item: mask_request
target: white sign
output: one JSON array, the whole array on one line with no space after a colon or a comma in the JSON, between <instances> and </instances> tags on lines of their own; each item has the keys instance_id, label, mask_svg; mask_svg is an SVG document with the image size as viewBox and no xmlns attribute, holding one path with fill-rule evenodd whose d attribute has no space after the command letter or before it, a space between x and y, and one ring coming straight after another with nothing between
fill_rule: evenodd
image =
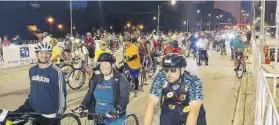
<instances>
[{"instance_id":1,"label":"white sign","mask_svg":"<svg viewBox=\"0 0 279 125\"><path fill-rule=\"evenodd\" d=\"M3 52L4 66L14 66L26 64L36 63L37 61L36 55L34 51L35 49L36 44L31 44L27 45L18 45L4 46L3 48ZM23 55L28 55L26 56L21 56ZM25 54L22 54L23 53Z\"/></svg>"}]
</instances>

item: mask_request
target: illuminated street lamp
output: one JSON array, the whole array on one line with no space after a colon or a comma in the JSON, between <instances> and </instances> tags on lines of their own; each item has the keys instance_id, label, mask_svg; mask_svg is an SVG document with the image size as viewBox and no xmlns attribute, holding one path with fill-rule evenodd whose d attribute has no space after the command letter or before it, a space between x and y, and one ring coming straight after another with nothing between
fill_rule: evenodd
<instances>
[{"instance_id":1,"label":"illuminated street lamp","mask_svg":"<svg viewBox=\"0 0 279 125\"><path fill-rule=\"evenodd\" d=\"M57 25L58 29L62 30L63 29L63 25L61 24L59 24Z\"/></svg>"},{"instance_id":2,"label":"illuminated street lamp","mask_svg":"<svg viewBox=\"0 0 279 125\"><path fill-rule=\"evenodd\" d=\"M132 28L133 29L135 29L134 25Z\"/></svg>"},{"instance_id":3,"label":"illuminated street lamp","mask_svg":"<svg viewBox=\"0 0 279 125\"><path fill-rule=\"evenodd\" d=\"M127 27L130 28L131 26L131 24L129 23L127 23Z\"/></svg>"},{"instance_id":4,"label":"illuminated street lamp","mask_svg":"<svg viewBox=\"0 0 279 125\"><path fill-rule=\"evenodd\" d=\"M51 34L51 29L52 27L51 26L54 21L55 20L51 17L48 17L47 21L49 22L50 28L50 32Z\"/></svg>"},{"instance_id":5,"label":"illuminated street lamp","mask_svg":"<svg viewBox=\"0 0 279 125\"><path fill-rule=\"evenodd\" d=\"M198 15L200 12L200 10L197 10Z\"/></svg>"},{"instance_id":6,"label":"illuminated street lamp","mask_svg":"<svg viewBox=\"0 0 279 125\"><path fill-rule=\"evenodd\" d=\"M176 0L171 0L171 5L175 5L176 4Z\"/></svg>"},{"instance_id":7,"label":"illuminated street lamp","mask_svg":"<svg viewBox=\"0 0 279 125\"><path fill-rule=\"evenodd\" d=\"M111 27L110 25L110 29L113 29L112 25Z\"/></svg>"},{"instance_id":8,"label":"illuminated street lamp","mask_svg":"<svg viewBox=\"0 0 279 125\"><path fill-rule=\"evenodd\" d=\"M156 17L154 15L153 20L156 20Z\"/></svg>"},{"instance_id":9,"label":"illuminated street lamp","mask_svg":"<svg viewBox=\"0 0 279 125\"><path fill-rule=\"evenodd\" d=\"M138 27L142 30L144 27L145 26L141 25Z\"/></svg>"},{"instance_id":10,"label":"illuminated street lamp","mask_svg":"<svg viewBox=\"0 0 279 125\"><path fill-rule=\"evenodd\" d=\"M186 21L184 21L184 25L186 25Z\"/></svg>"},{"instance_id":11,"label":"illuminated street lamp","mask_svg":"<svg viewBox=\"0 0 279 125\"><path fill-rule=\"evenodd\" d=\"M211 14L208 14L208 16L211 16Z\"/></svg>"}]
</instances>

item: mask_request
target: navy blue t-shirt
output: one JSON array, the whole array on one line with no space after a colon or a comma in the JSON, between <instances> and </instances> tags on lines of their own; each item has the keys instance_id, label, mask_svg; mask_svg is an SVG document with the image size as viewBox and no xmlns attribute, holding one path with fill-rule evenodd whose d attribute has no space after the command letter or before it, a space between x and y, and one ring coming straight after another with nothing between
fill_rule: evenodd
<instances>
[{"instance_id":1,"label":"navy blue t-shirt","mask_svg":"<svg viewBox=\"0 0 279 125\"><path fill-rule=\"evenodd\" d=\"M52 114L54 113L63 114L66 108L66 86L63 73L62 72L60 68L55 65L52 64L48 67L43 69L38 66L40 65L36 65L30 68L29 72L30 84L30 89L28 97L28 101L33 110L40 112L38 113L47 114Z\"/></svg>"}]
</instances>

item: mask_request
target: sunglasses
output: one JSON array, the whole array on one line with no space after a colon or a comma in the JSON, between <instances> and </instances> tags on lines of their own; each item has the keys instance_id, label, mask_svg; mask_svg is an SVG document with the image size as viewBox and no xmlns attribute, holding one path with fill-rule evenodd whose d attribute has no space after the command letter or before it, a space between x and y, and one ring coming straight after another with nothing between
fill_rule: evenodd
<instances>
[{"instance_id":1,"label":"sunglasses","mask_svg":"<svg viewBox=\"0 0 279 125\"><path fill-rule=\"evenodd\" d=\"M178 70L175 68L166 68L164 69L165 73L168 73L170 71L172 73L174 73Z\"/></svg>"}]
</instances>

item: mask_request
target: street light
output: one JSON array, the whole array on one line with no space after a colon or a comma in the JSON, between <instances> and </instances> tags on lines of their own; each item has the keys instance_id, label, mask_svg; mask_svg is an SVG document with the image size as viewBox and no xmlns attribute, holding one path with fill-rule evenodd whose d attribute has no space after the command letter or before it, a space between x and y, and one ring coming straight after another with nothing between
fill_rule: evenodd
<instances>
[{"instance_id":1,"label":"street light","mask_svg":"<svg viewBox=\"0 0 279 125\"><path fill-rule=\"evenodd\" d=\"M200 12L200 10L197 10L198 15Z\"/></svg>"},{"instance_id":2,"label":"street light","mask_svg":"<svg viewBox=\"0 0 279 125\"><path fill-rule=\"evenodd\" d=\"M145 26L141 25L138 27L142 30L144 27Z\"/></svg>"},{"instance_id":3,"label":"street light","mask_svg":"<svg viewBox=\"0 0 279 125\"><path fill-rule=\"evenodd\" d=\"M184 21L184 25L186 25L186 21Z\"/></svg>"},{"instance_id":4,"label":"street light","mask_svg":"<svg viewBox=\"0 0 279 125\"><path fill-rule=\"evenodd\" d=\"M135 29L134 25L132 28L133 29Z\"/></svg>"},{"instance_id":5,"label":"street light","mask_svg":"<svg viewBox=\"0 0 279 125\"><path fill-rule=\"evenodd\" d=\"M211 16L211 14L208 14L208 16Z\"/></svg>"},{"instance_id":6,"label":"street light","mask_svg":"<svg viewBox=\"0 0 279 125\"><path fill-rule=\"evenodd\" d=\"M51 17L48 17L47 21L49 22L50 28L50 34L51 32L51 26L54 21L55 20Z\"/></svg>"},{"instance_id":7,"label":"street light","mask_svg":"<svg viewBox=\"0 0 279 125\"><path fill-rule=\"evenodd\" d=\"M127 27L130 28L131 26L131 24L129 23L127 23Z\"/></svg>"},{"instance_id":8,"label":"street light","mask_svg":"<svg viewBox=\"0 0 279 125\"><path fill-rule=\"evenodd\" d=\"M154 15L153 20L156 20L156 17Z\"/></svg>"},{"instance_id":9,"label":"street light","mask_svg":"<svg viewBox=\"0 0 279 125\"><path fill-rule=\"evenodd\" d=\"M62 30L63 29L63 25L61 24L59 24L57 25L58 29Z\"/></svg>"},{"instance_id":10,"label":"street light","mask_svg":"<svg viewBox=\"0 0 279 125\"><path fill-rule=\"evenodd\" d=\"M171 5L175 5L176 4L176 0L171 0Z\"/></svg>"},{"instance_id":11,"label":"street light","mask_svg":"<svg viewBox=\"0 0 279 125\"><path fill-rule=\"evenodd\" d=\"M113 29L112 25L111 27L110 25L110 29Z\"/></svg>"},{"instance_id":12,"label":"street light","mask_svg":"<svg viewBox=\"0 0 279 125\"><path fill-rule=\"evenodd\" d=\"M160 11L161 13L160 8L162 8L164 6L169 5L169 2L164 2L166 3L159 4L157 8L157 32L159 32L160 26ZM176 1L177 0L171 0L171 5L175 5Z\"/></svg>"},{"instance_id":13,"label":"street light","mask_svg":"<svg viewBox=\"0 0 279 125\"><path fill-rule=\"evenodd\" d=\"M200 25L200 23L197 24Z\"/></svg>"}]
</instances>

